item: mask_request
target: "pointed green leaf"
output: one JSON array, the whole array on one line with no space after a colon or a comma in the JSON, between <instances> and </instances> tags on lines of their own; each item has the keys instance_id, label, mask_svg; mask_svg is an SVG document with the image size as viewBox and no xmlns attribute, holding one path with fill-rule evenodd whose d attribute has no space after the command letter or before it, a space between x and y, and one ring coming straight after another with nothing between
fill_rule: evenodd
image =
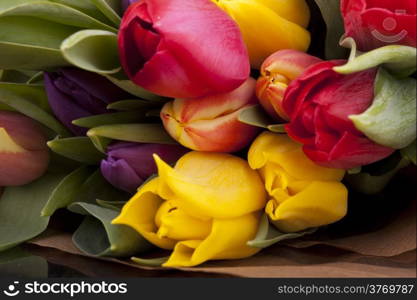
<instances>
[{"instance_id":1,"label":"pointed green leaf","mask_svg":"<svg viewBox=\"0 0 417 300\"><path fill-rule=\"evenodd\" d=\"M28 79L26 83L29 84L43 84L44 76L44 72L42 71L35 73L32 77Z\"/></svg>"},{"instance_id":2,"label":"pointed green leaf","mask_svg":"<svg viewBox=\"0 0 417 300\"><path fill-rule=\"evenodd\" d=\"M135 84L131 81L127 79L125 75L118 73L119 74L110 75L112 76L108 75L105 77L107 78L116 85L118 86L129 93L140 98L158 102L159 103L163 103L168 101L168 98L156 95L150 92Z\"/></svg>"},{"instance_id":3,"label":"pointed green leaf","mask_svg":"<svg viewBox=\"0 0 417 300\"><path fill-rule=\"evenodd\" d=\"M147 259L135 257L132 257L131 260L137 264L142 266L153 267L161 267L164 263L168 261L169 257L168 255L167 257L155 258L151 259Z\"/></svg>"},{"instance_id":4,"label":"pointed green leaf","mask_svg":"<svg viewBox=\"0 0 417 300\"><path fill-rule=\"evenodd\" d=\"M87 134L90 137L95 136L99 136L118 140L125 141L144 143L178 144L177 142L170 137L161 124L117 124L115 125L107 125L94 128L89 130Z\"/></svg>"},{"instance_id":5,"label":"pointed green leaf","mask_svg":"<svg viewBox=\"0 0 417 300\"><path fill-rule=\"evenodd\" d=\"M102 74L110 74L117 73L121 69L120 65L117 39L117 35L109 31L97 30L82 30L75 33L62 42L61 49L62 53L67 61L80 68L85 70Z\"/></svg>"},{"instance_id":6,"label":"pointed green leaf","mask_svg":"<svg viewBox=\"0 0 417 300\"><path fill-rule=\"evenodd\" d=\"M90 164L92 165L99 164L101 160L105 158L105 156L95 148L91 140L87 137L73 137L69 138L57 139L52 140L47 143L49 147L52 151L61 155L67 158L86 164Z\"/></svg>"},{"instance_id":7,"label":"pointed green leaf","mask_svg":"<svg viewBox=\"0 0 417 300\"><path fill-rule=\"evenodd\" d=\"M80 250L90 255L99 256L127 257L135 254L142 253L152 248L152 245L148 242L134 230L128 226L111 224L111 221L119 215L119 211L102 207L97 205L86 203L75 203L69 206L69 210L87 216L81 225L73 235L73 242Z\"/></svg>"},{"instance_id":8,"label":"pointed green leaf","mask_svg":"<svg viewBox=\"0 0 417 300\"><path fill-rule=\"evenodd\" d=\"M268 127L267 127L269 131L277 133L286 133L285 125L287 124L276 124L274 125L268 125Z\"/></svg>"},{"instance_id":9,"label":"pointed green leaf","mask_svg":"<svg viewBox=\"0 0 417 300\"><path fill-rule=\"evenodd\" d=\"M112 141L112 139L109 139L104 137L93 135L89 136L89 137L91 141L98 151L106 155L107 147Z\"/></svg>"},{"instance_id":10,"label":"pointed green leaf","mask_svg":"<svg viewBox=\"0 0 417 300\"><path fill-rule=\"evenodd\" d=\"M401 155L406 159L410 161L415 165L417 164L417 158L416 147L417 149L416 143L416 139L415 141L402 150L401 148Z\"/></svg>"},{"instance_id":11,"label":"pointed green leaf","mask_svg":"<svg viewBox=\"0 0 417 300\"><path fill-rule=\"evenodd\" d=\"M121 1L119 0L91 0L92 3L110 20L116 25L119 25L121 20L120 16L122 8L121 7Z\"/></svg>"},{"instance_id":12,"label":"pointed green leaf","mask_svg":"<svg viewBox=\"0 0 417 300\"><path fill-rule=\"evenodd\" d=\"M267 128L270 123L271 125L271 121L270 119L263 110L261 106L259 105L255 105L257 106L246 107L248 108L243 109L239 115L238 120L243 123L254 126L263 128Z\"/></svg>"},{"instance_id":13,"label":"pointed green leaf","mask_svg":"<svg viewBox=\"0 0 417 300\"><path fill-rule=\"evenodd\" d=\"M416 124L417 120L416 101L416 80L412 78L408 78L400 80L393 77L382 68L380 68L375 81L375 97L371 106L362 114L349 116L356 128L366 135L370 139L379 144L396 149L404 148L416 139Z\"/></svg>"},{"instance_id":14,"label":"pointed green leaf","mask_svg":"<svg viewBox=\"0 0 417 300\"><path fill-rule=\"evenodd\" d=\"M13 108L17 111L28 116L44 125L49 128L53 130L60 135L65 137L71 135L66 128L51 115L43 110L35 104L28 100L8 90L0 88L0 103L3 103Z\"/></svg>"},{"instance_id":15,"label":"pointed green leaf","mask_svg":"<svg viewBox=\"0 0 417 300\"><path fill-rule=\"evenodd\" d=\"M117 29L116 28L103 23L80 11L68 6L57 3L46 1L37 1L13 6L0 11L0 17L12 16L35 17L33 18L41 19L53 22L57 24L62 24L82 28L108 30L116 33Z\"/></svg>"},{"instance_id":16,"label":"pointed green leaf","mask_svg":"<svg viewBox=\"0 0 417 300\"><path fill-rule=\"evenodd\" d=\"M344 33L344 26L342 16L340 10L340 0L315 0L321 12L327 28L326 39L326 44L325 51L326 59L332 59L345 58L347 54L346 49L340 47L338 43L340 39Z\"/></svg>"},{"instance_id":17,"label":"pointed green leaf","mask_svg":"<svg viewBox=\"0 0 417 300\"><path fill-rule=\"evenodd\" d=\"M107 17L102 14L100 10L96 9L98 8L88 0L49 0L49 2L53 2L65 5L66 6L71 7L79 11L83 12L83 13L111 26L115 26L114 25ZM38 1L40 0L36 0L34 1Z\"/></svg>"},{"instance_id":18,"label":"pointed green leaf","mask_svg":"<svg viewBox=\"0 0 417 300\"><path fill-rule=\"evenodd\" d=\"M257 127L264 128L276 133L286 133L285 128L285 124L273 124L269 116L268 116L260 105L256 105L254 106L248 107L242 110L239 115L238 118L239 121L246 124Z\"/></svg>"},{"instance_id":19,"label":"pointed green leaf","mask_svg":"<svg viewBox=\"0 0 417 300\"><path fill-rule=\"evenodd\" d=\"M104 114L100 115L96 115L75 120L72 123L78 126L88 128L93 128L98 126L116 124L121 124L139 122L144 121L148 119L144 114L144 112L136 111L130 111L128 112L123 112Z\"/></svg>"},{"instance_id":20,"label":"pointed green leaf","mask_svg":"<svg viewBox=\"0 0 417 300\"><path fill-rule=\"evenodd\" d=\"M315 232L318 228L312 228L301 232L291 233L284 233L277 230L273 225L269 223L268 217L265 213L261 219L261 220L257 234L254 239L248 242L247 245L252 247L261 248L265 248L270 246L283 240L292 239L298 238L311 233Z\"/></svg>"},{"instance_id":21,"label":"pointed green leaf","mask_svg":"<svg viewBox=\"0 0 417 300\"><path fill-rule=\"evenodd\" d=\"M134 99L136 100L123 100L115 102L112 103L107 106L107 109L111 110L126 111L140 110L146 108L154 107L155 106L159 106L160 104L146 100L138 99Z\"/></svg>"},{"instance_id":22,"label":"pointed green leaf","mask_svg":"<svg viewBox=\"0 0 417 300\"><path fill-rule=\"evenodd\" d=\"M49 217L41 217L41 211L43 208L52 192L61 180L63 176L55 174L47 174L41 178L27 185L16 187L6 187L0 199L0 251L13 247L38 235L46 229L49 221Z\"/></svg>"},{"instance_id":23,"label":"pointed green leaf","mask_svg":"<svg viewBox=\"0 0 417 300\"><path fill-rule=\"evenodd\" d=\"M88 178L92 173L92 169L88 167L80 167L65 177L58 185L53 191L44 207L41 212L41 216L50 216L54 214L57 209L66 207L77 200L77 195L81 186Z\"/></svg>"},{"instance_id":24,"label":"pointed green leaf","mask_svg":"<svg viewBox=\"0 0 417 300\"><path fill-rule=\"evenodd\" d=\"M356 56L355 48L351 49L355 52L351 54L351 57L347 64L333 68L335 71L341 74L349 74L373 68L381 65L395 75L399 77L406 77L414 73L416 69L417 50L413 47L398 45L388 45ZM354 42L351 38L346 41L341 42L345 44L351 44Z\"/></svg>"},{"instance_id":25,"label":"pointed green leaf","mask_svg":"<svg viewBox=\"0 0 417 300\"><path fill-rule=\"evenodd\" d=\"M31 77L26 72L18 70L0 70L0 81L12 83L25 83Z\"/></svg>"}]
</instances>

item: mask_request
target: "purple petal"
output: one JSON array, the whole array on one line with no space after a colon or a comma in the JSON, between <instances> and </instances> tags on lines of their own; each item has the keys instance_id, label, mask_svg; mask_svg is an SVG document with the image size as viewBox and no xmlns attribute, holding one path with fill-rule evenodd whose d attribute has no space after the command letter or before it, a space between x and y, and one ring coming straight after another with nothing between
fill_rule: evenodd
<instances>
[{"instance_id":1,"label":"purple petal","mask_svg":"<svg viewBox=\"0 0 417 300\"><path fill-rule=\"evenodd\" d=\"M128 99L132 96L126 92L115 85L104 77L94 73L74 68L64 68L60 70L62 74L66 79L73 81L72 82L76 85L86 91L91 95L96 98L108 104L119 100Z\"/></svg>"},{"instance_id":2,"label":"purple petal","mask_svg":"<svg viewBox=\"0 0 417 300\"><path fill-rule=\"evenodd\" d=\"M124 143L116 143L109 148L108 154L109 158L116 160L121 159L125 161L136 173L140 177L145 179L158 172L153 158L153 154L156 154L167 163L172 164L176 162L179 158L190 150L178 145L150 144Z\"/></svg>"},{"instance_id":3,"label":"purple petal","mask_svg":"<svg viewBox=\"0 0 417 300\"><path fill-rule=\"evenodd\" d=\"M74 103L73 99L61 91L55 86L54 81L54 74L45 72L44 76L45 86L48 98L48 101L52 110L57 118L59 120L76 135L85 135L88 130L72 124L73 120L84 117L87 117L91 115L91 113L80 106L76 103Z\"/></svg>"},{"instance_id":4,"label":"purple petal","mask_svg":"<svg viewBox=\"0 0 417 300\"><path fill-rule=\"evenodd\" d=\"M134 193L138 187L142 184L144 180L136 174L136 173L129 165L125 160L121 159L114 159L111 157L101 161L101 172L105 179L110 183L117 188L125 191L130 193Z\"/></svg>"}]
</instances>

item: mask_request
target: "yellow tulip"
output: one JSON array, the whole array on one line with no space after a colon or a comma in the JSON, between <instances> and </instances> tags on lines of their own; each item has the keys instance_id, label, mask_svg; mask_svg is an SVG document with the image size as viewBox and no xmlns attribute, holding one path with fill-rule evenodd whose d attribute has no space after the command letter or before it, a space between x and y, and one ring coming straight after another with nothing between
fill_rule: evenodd
<instances>
[{"instance_id":1,"label":"yellow tulip","mask_svg":"<svg viewBox=\"0 0 417 300\"><path fill-rule=\"evenodd\" d=\"M169 260L162 266L169 267L186 267L198 265L208 260L219 259L235 259L247 257L260 251L245 244L256 235L260 218L260 211L265 207L267 196L260 176L243 160L228 154L197 152L190 152L183 156L173 168L161 160L158 156L154 155L158 170L158 176L147 183L139 189L137 194L124 206L121 213L112 223L117 224L124 224L133 228L149 241L160 248L173 250Z\"/></svg>"},{"instance_id":2,"label":"yellow tulip","mask_svg":"<svg viewBox=\"0 0 417 300\"><path fill-rule=\"evenodd\" d=\"M309 23L310 15L309 8L305 0L211 0L215 3L229 15L239 26L248 49L252 67L258 69L262 63L268 56L277 51L283 49L293 49L301 51L306 51L310 43L310 33L305 29Z\"/></svg>"},{"instance_id":3,"label":"yellow tulip","mask_svg":"<svg viewBox=\"0 0 417 300\"><path fill-rule=\"evenodd\" d=\"M275 134L270 132L264 132L255 140L250 149L248 155L249 164L253 169L258 170L264 182L267 191L270 197L265 210L271 222L282 232L297 232L308 228L326 225L338 221L346 215L347 209L347 188L340 182L345 174L344 170L327 168L317 165L305 155L300 144L293 141L286 135Z\"/></svg>"}]
</instances>

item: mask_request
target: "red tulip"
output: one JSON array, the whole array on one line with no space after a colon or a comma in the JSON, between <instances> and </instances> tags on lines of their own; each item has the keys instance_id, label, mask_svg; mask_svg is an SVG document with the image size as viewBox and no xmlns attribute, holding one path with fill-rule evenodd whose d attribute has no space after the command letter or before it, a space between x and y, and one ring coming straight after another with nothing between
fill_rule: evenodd
<instances>
[{"instance_id":1,"label":"red tulip","mask_svg":"<svg viewBox=\"0 0 417 300\"><path fill-rule=\"evenodd\" d=\"M393 153L394 149L379 145L368 139L363 133L356 129L349 116L363 113L372 104L374 97L374 85L377 69L372 69L348 75L342 75L332 70L334 66L344 64L346 61L327 61L313 65L294 81L288 87L282 103L285 111L290 117L290 122L286 127L288 134L294 139L304 145L303 149L307 156L316 163L326 167L348 169L372 163L382 159Z\"/></svg>"},{"instance_id":2,"label":"red tulip","mask_svg":"<svg viewBox=\"0 0 417 300\"><path fill-rule=\"evenodd\" d=\"M416 47L416 0L342 0L341 3L341 9L344 20L346 35L355 39L359 50L363 51L367 51L390 44L398 44Z\"/></svg>"},{"instance_id":3,"label":"red tulip","mask_svg":"<svg viewBox=\"0 0 417 300\"><path fill-rule=\"evenodd\" d=\"M250 70L248 54L239 29L233 20L210 0L142 0L130 6L123 17L119 35L119 46L122 66L131 80L142 87L160 95L176 98L187 98L200 97L205 95L230 91L238 87L248 78Z\"/></svg>"},{"instance_id":4,"label":"red tulip","mask_svg":"<svg viewBox=\"0 0 417 300\"><path fill-rule=\"evenodd\" d=\"M5 111L0 111L0 186L16 186L26 184L38 178L46 171L49 160L49 153L46 138L42 132L40 126L34 121L27 117L17 113Z\"/></svg>"}]
</instances>

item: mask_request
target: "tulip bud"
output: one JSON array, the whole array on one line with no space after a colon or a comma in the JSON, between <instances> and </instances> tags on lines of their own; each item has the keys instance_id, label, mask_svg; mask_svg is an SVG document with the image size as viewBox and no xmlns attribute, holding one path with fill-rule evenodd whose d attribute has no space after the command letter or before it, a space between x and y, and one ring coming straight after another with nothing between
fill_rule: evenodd
<instances>
[{"instance_id":1,"label":"tulip bud","mask_svg":"<svg viewBox=\"0 0 417 300\"><path fill-rule=\"evenodd\" d=\"M109 112L106 108L109 103L120 100L132 98L130 95L112 83L104 77L97 74L74 68L64 68L57 72L49 73L45 72L45 86L47 93L49 103L56 117L68 128L76 135L85 135L86 129L72 124L72 121L81 118L90 116L96 114L103 114Z\"/></svg>"},{"instance_id":2,"label":"tulip bud","mask_svg":"<svg viewBox=\"0 0 417 300\"><path fill-rule=\"evenodd\" d=\"M109 146L107 154L107 158L101 162L101 171L104 177L114 186L122 190L132 193L150 176L158 171L153 158L153 154L157 154L170 164L176 162L181 156L185 154L188 150L178 145L146 144L120 142Z\"/></svg>"},{"instance_id":3,"label":"tulip bud","mask_svg":"<svg viewBox=\"0 0 417 300\"><path fill-rule=\"evenodd\" d=\"M17 186L26 184L38 178L46 171L49 160L49 152L46 144L47 140L38 124L30 118L14 112L0 111L0 186Z\"/></svg>"},{"instance_id":4,"label":"tulip bud","mask_svg":"<svg viewBox=\"0 0 417 300\"><path fill-rule=\"evenodd\" d=\"M121 63L125 72L134 83L152 92L163 96L187 98L200 97L210 94L228 92L238 87L249 77L250 69L248 54L239 29L235 22L225 13L208 0L142 0L130 6L123 17L118 36Z\"/></svg>"},{"instance_id":5,"label":"tulip bud","mask_svg":"<svg viewBox=\"0 0 417 300\"><path fill-rule=\"evenodd\" d=\"M257 81L256 92L258 98L261 104L268 114L274 119L278 121L282 120L289 120L288 116L282 108L282 99L284 98L284 94L290 82L302 74L306 68L313 64L320 62L321 59L296 50L280 50L268 57L261 66L261 75Z\"/></svg>"},{"instance_id":6,"label":"tulip bud","mask_svg":"<svg viewBox=\"0 0 417 300\"><path fill-rule=\"evenodd\" d=\"M238 117L241 111L246 108L254 105L258 102L255 95L255 87L256 83L254 79L250 78L237 89L229 93L222 94L194 99L177 99L166 104L161 111L161 117L164 124L165 128L171 136L181 144L193 150L217 152L235 152L247 146L255 137L258 132L258 128L239 122Z\"/></svg>"}]
</instances>

